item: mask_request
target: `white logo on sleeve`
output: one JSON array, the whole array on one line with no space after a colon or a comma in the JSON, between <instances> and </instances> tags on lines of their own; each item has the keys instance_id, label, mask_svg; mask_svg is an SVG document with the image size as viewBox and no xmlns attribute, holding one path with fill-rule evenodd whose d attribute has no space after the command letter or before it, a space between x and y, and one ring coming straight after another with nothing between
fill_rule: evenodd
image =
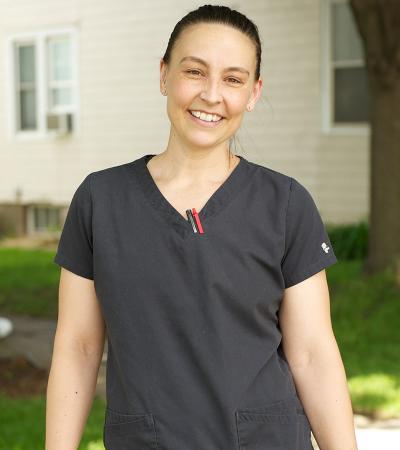
<instances>
[{"instance_id":1,"label":"white logo on sleeve","mask_svg":"<svg viewBox=\"0 0 400 450\"><path fill-rule=\"evenodd\" d=\"M322 249L326 252L324 253L328 253L328 252L330 248L324 241L321 245Z\"/></svg>"}]
</instances>

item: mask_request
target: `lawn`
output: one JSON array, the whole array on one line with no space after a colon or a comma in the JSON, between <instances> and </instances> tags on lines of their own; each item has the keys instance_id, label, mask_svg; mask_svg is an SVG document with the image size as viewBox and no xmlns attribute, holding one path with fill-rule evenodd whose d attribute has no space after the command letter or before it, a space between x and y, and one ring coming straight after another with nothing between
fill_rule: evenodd
<instances>
[{"instance_id":1,"label":"lawn","mask_svg":"<svg viewBox=\"0 0 400 450\"><path fill-rule=\"evenodd\" d=\"M25 399L10 399L0 394L0 450L43 450L45 447L45 397L32 397ZM79 449L80 450L104 450L104 446L102 440L102 426L104 418L104 411L105 405L104 401L96 397L94 400L91 411L89 415Z\"/></svg>"},{"instance_id":2,"label":"lawn","mask_svg":"<svg viewBox=\"0 0 400 450\"><path fill-rule=\"evenodd\" d=\"M362 262L344 262L339 263L327 270L331 296L331 309L333 329L339 346L346 371L354 411L383 417L400 416L400 360L399 356L400 342L400 329L399 325L400 311L400 288L396 287L394 274L389 271L373 276L365 276L362 272Z\"/></svg>"},{"instance_id":3,"label":"lawn","mask_svg":"<svg viewBox=\"0 0 400 450\"><path fill-rule=\"evenodd\" d=\"M0 313L6 315L7 313L18 314L25 314L37 317L57 318L57 307L58 285L60 269L52 260L56 251L14 248L4 248L0 247Z\"/></svg>"},{"instance_id":4,"label":"lawn","mask_svg":"<svg viewBox=\"0 0 400 450\"><path fill-rule=\"evenodd\" d=\"M400 416L400 333L398 323L400 315L400 289L395 286L393 274L388 271L370 278L362 274L362 261L341 261L327 270L327 274L331 299L331 308L333 329L339 346L346 371L354 412L368 414L382 417ZM57 317L57 303L59 274L60 268L52 261L55 251L0 248L0 314L15 313L29 314L38 317ZM0 395L0 449L15 450L33 450L44 448L45 398L12 400ZM102 443L102 430L105 406L103 401L96 398L86 427L84 436L79 450L104 450Z\"/></svg>"}]
</instances>

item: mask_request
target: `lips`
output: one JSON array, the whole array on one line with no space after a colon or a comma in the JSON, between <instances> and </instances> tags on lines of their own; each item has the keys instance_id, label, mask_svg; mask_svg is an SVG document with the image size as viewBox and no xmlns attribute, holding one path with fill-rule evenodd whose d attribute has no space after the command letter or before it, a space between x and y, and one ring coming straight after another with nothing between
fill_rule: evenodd
<instances>
[{"instance_id":1,"label":"lips","mask_svg":"<svg viewBox=\"0 0 400 450\"><path fill-rule=\"evenodd\" d=\"M192 115L188 109L187 113L191 121L193 121L203 128L209 128L207 129L215 128L219 127L223 123L225 119L223 118L217 121L206 121Z\"/></svg>"},{"instance_id":2,"label":"lips","mask_svg":"<svg viewBox=\"0 0 400 450\"><path fill-rule=\"evenodd\" d=\"M226 118L222 115L216 112L209 112L199 109L200 110L196 109L191 109L193 110L188 109L188 112L194 111L206 114L215 115L221 118L222 119Z\"/></svg>"}]
</instances>

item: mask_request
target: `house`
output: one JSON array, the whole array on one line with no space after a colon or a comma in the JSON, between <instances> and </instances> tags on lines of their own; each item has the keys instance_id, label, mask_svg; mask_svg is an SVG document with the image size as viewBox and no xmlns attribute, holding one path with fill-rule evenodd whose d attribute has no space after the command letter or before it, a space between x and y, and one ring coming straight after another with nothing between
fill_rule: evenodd
<instances>
[{"instance_id":1,"label":"house","mask_svg":"<svg viewBox=\"0 0 400 450\"><path fill-rule=\"evenodd\" d=\"M10 232L18 235L60 232L73 192L88 173L134 160L145 153L159 153L165 148L169 131L165 99L159 92L159 63L175 23L189 11L200 6L202 2L170 0L148 2L125 0L74 0L67 2L55 0L3 0L0 22L1 47L0 70L0 236ZM246 113L237 137L242 147L232 149L248 159L294 177L310 190L325 222L338 223L359 221L368 215L369 153L369 100L362 45L347 0L248 0L240 2L219 2L244 13L258 25L263 47L261 73L264 81L263 96L251 113Z\"/></svg>"}]
</instances>

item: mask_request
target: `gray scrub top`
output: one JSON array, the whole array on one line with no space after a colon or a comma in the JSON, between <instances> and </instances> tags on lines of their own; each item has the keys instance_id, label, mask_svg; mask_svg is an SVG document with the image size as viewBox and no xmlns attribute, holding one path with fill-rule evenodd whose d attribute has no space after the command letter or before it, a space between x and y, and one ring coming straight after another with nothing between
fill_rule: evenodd
<instances>
[{"instance_id":1,"label":"gray scrub top","mask_svg":"<svg viewBox=\"0 0 400 450\"><path fill-rule=\"evenodd\" d=\"M310 424L297 393L290 369L281 345L282 337L277 315L285 289L336 263L337 259L315 203L306 188L293 178L240 157L240 162L198 213L204 233L195 233L192 225L166 199L156 185L147 167L151 154L147 154L131 162L89 173L75 191L65 221L54 262L83 277L94 280L95 291L106 323L108 350L106 386L107 402L104 419L103 439L106 450L312 450Z\"/></svg>"}]
</instances>

